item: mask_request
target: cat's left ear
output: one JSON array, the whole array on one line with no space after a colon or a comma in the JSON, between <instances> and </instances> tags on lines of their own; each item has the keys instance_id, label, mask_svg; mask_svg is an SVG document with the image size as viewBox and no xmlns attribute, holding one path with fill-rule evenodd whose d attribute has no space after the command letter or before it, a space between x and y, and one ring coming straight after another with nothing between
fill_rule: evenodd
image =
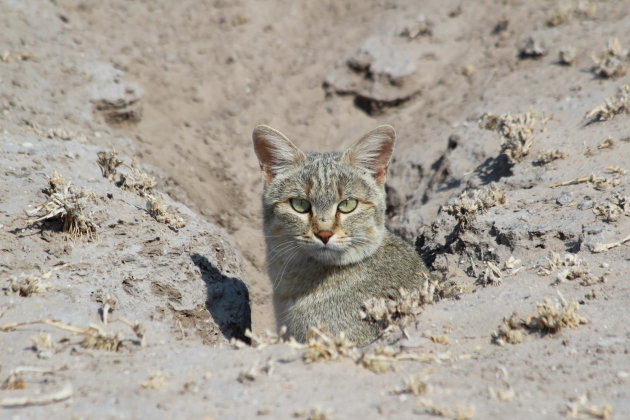
<instances>
[{"instance_id":1,"label":"cat's left ear","mask_svg":"<svg viewBox=\"0 0 630 420\"><path fill-rule=\"evenodd\" d=\"M394 128L389 125L381 125L360 138L356 143L343 153L343 159L352 165L366 169L372 174L377 183L381 184L385 182L388 167L392 154L396 136Z\"/></svg>"}]
</instances>

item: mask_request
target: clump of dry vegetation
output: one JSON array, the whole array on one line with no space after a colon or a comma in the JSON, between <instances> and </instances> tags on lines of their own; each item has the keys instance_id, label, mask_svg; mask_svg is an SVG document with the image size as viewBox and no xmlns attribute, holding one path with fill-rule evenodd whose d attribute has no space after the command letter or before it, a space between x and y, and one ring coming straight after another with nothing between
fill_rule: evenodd
<instances>
[{"instance_id":1,"label":"clump of dry vegetation","mask_svg":"<svg viewBox=\"0 0 630 420\"><path fill-rule=\"evenodd\" d=\"M507 114L499 115L488 113L484 114L481 118L480 123L481 128L498 132L502 138L501 153L505 155L512 166L520 162L528 155L533 143L534 134L537 122L537 114L531 110L521 114Z\"/></svg>"},{"instance_id":2,"label":"clump of dry vegetation","mask_svg":"<svg viewBox=\"0 0 630 420\"><path fill-rule=\"evenodd\" d=\"M30 275L30 276L19 278L15 276L9 277L9 286L3 289L6 294L15 294L23 297L27 297L36 294L45 292L53 287L50 283L44 283L50 276L40 275Z\"/></svg>"},{"instance_id":3,"label":"clump of dry vegetation","mask_svg":"<svg viewBox=\"0 0 630 420\"><path fill-rule=\"evenodd\" d=\"M541 43L533 38L529 37L531 38L526 39L523 45L519 50L519 57L522 59L538 59L546 55L547 51Z\"/></svg>"},{"instance_id":4,"label":"clump of dry vegetation","mask_svg":"<svg viewBox=\"0 0 630 420\"><path fill-rule=\"evenodd\" d=\"M499 205L503 205L507 203L507 198L505 192L501 190L493 184L487 188L476 190L469 190L465 191L452 203L448 205L444 205L440 207L440 212L444 212L456 218L461 230L469 227L476 217L477 214L482 214L491 208Z\"/></svg>"},{"instance_id":5,"label":"clump of dry vegetation","mask_svg":"<svg viewBox=\"0 0 630 420\"><path fill-rule=\"evenodd\" d=\"M23 297L27 297L34 294L43 293L54 287L48 282L53 272L69 266L72 264L63 264L45 272L36 274L16 276L11 276L9 279L9 285L2 290L7 294L16 294Z\"/></svg>"},{"instance_id":6,"label":"clump of dry vegetation","mask_svg":"<svg viewBox=\"0 0 630 420\"><path fill-rule=\"evenodd\" d=\"M51 335L46 333L40 332L38 335L31 337L33 344L32 348L36 353L39 358L46 359L52 356L52 352L55 348Z\"/></svg>"},{"instance_id":7,"label":"clump of dry vegetation","mask_svg":"<svg viewBox=\"0 0 630 420\"><path fill-rule=\"evenodd\" d=\"M255 363L249 368L240 372L236 380L241 383L251 382L255 381L258 376L263 373L268 376L272 374L273 370L273 362L270 357L262 366L259 366L258 363Z\"/></svg>"},{"instance_id":8,"label":"clump of dry vegetation","mask_svg":"<svg viewBox=\"0 0 630 420\"><path fill-rule=\"evenodd\" d=\"M346 338L342 332L339 336L333 336L326 333L324 329L314 327L309 330L307 334L307 348L303 355L303 360L307 363L328 360L338 360L345 357L356 359L358 358L358 351L356 345Z\"/></svg>"},{"instance_id":9,"label":"clump of dry vegetation","mask_svg":"<svg viewBox=\"0 0 630 420\"><path fill-rule=\"evenodd\" d=\"M182 217L176 216L171 213L167 208L164 202L162 197L156 199L156 198L149 194L147 194L148 201L147 202L147 210L150 215L156 220L161 223L167 224L169 226L175 229L179 229L185 227L185 223Z\"/></svg>"},{"instance_id":10,"label":"clump of dry vegetation","mask_svg":"<svg viewBox=\"0 0 630 420\"><path fill-rule=\"evenodd\" d=\"M594 122L611 120L615 116L624 113L630 113L630 84L624 84L618 91L616 94L606 100L605 103L597 107L588 113L585 117L587 119Z\"/></svg>"},{"instance_id":11,"label":"clump of dry vegetation","mask_svg":"<svg viewBox=\"0 0 630 420\"><path fill-rule=\"evenodd\" d=\"M391 391L395 394L409 394L417 396L425 393L430 392L431 388L427 381L429 376L425 373L404 379L402 387L399 387Z\"/></svg>"},{"instance_id":12,"label":"clump of dry vegetation","mask_svg":"<svg viewBox=\"0 0 630 420\"><path fill-rule=\"evenodd\" d=\"M109 152L101 151L97 153L97 163L101 169L102 176L112 181L113 181L117 172L117 167L125 162L119 158L117 152L113 150Z\"/></svg>"},{"instance_id":13,"label":"clump of dry vegetation","mask_svg":"<svg viewBox=\"0 0 630 420\"><path fill-rule=\"evenodd\" d=\"M168 383L168 377L164 372L158 371L149 375L147 379L141 383L141 388L149 390L158 390L164 388Z\"/></svg>"},{"instance_id":14,"label":"clump of dry vegetation","mask_svg":"<svg viewBox=\"0 0 630 420\"><path fill-rule=\"evenodd\" d=\"M592 210L596 217L601 219L606 222L615 222L623 215L630 216L630 197L616 193L604 203L595 205Z\"/></svg>"},{"instance_id":15,"label":"clump of dry vegetation","mask_svg":"<svg viewBox=\"0 0 630 420\"><path fill-rule=\"evenodd\" d=\"M565 159L568 155L564 152L557 149L550 149L552 150L547 150L539 153L535 162L537 165L543 166L548 164L556 160Z\"/></svg>"},{"instance_id":16,"label":"clump of dry vegetation","mask_svg":"<svg viewBox=\"0 0 630 420\"><path fill-rule=\"evenodd\" d=\"M583 19L593 19L597 13L597 6L593 1L587 0L580 0L566 3L561 7L552 10L546 21L547 26L554 27L568 23L572 18Z\"/></svg>"},{"instance_id":17,"label":"clump of dry vegetation","mask_svg":"<svg viewBox=\"0 0 630 420\"><path fill-rule=\"evenodd\" d=\"M570 46L560 49L558 58L559 59L559 63L566 66L570 66L574 64L576 60L577 56L577 51L575 47Z\"/></svg>"},{"instance_id":18,"label":"clump of dry vegetation","mask_svg":"<svg viewBox=\"0 0 630 420\"><path fill-rule=\"evenodd\" d=\"M516 344L522 342L524 338L524 330L531 333L538 332L542 334L555 334L565 328L574 328L588 322L585 318L577 314L579 304L574 301L566 303L563 299L559 302L547 298L542 302L536 303L536 315L531 315L524 319L515 312L508 318L504 318L502 324L492 336L495 343L499 345L512 344Z\"/></svg>"},{"instance_id":19,"label":"clump of dry vegetation","mask_svg":"<svg viewBox=\"0 0 630 420\"><path fill-rule=\"evenodd\" d=\"M603 78L618 78L624 76L627 72L627 68L625 63L628 59L628 51L622 49L621 43L618 38L613 38L608 41L607 47L597 56L592 58L595 64L591 71L598 77Z\"/></svg>"},{"instance_id":20,"label":"clump of dry vegetation","mask_svg":"<svg viewBox=\"0 0 630 420\"><path fill-rule=\"evenodd\" d=\"M605 282L607 273L597 276L591 273L581 258L576 254L565 254L564 258L560 258L559 254L555 252L551 252L550 256L546 258L546 264L538 267L538 275L548 275L557 270L555 284L563 283L570 281L580 280L580 284L584 286L589 286L599 282Z\"/></svg>"},{"instance_id":21,"label":"clump of dry vegetation","mask_svg":"<svg viewBox=\"0 0 630 420\"><path fill-rule=\"evenodd\" d=\"M129 173L121 173L118 181L116 185L122 189L134 192L141 196L147 196L152 192L156 185L156 180L144 171L141 170L135 167L132 167Z\"/></svg>"},{"instance_id":22,"label":"clump of dry vegetation","mask_svg":"<svg viewBox=\"0 0 630 420\"><path fill-rule=\"evenodd\" d=\"M119 320L130 326L136 335L136 339L124 338L121 332L108 332L94 324L90 324L88 327L80 328L67 325L53 320L46 319L42 320L11 324L0 327L0 331L8 332L22 326L40 324L47 325L82 336L80 344L83 348L90 349L112 351L120 351L125 342L131 342L138 345L144 345L145 334L146 332L144 327L141 323L132 324L122 319Z\"/></svg>"},{"instance_id":23,"label":"clump of dry vegetation","mask_svg":"<svg viewBox=\"0 0 630 420\"><path fill-rule=\"evenodd\" d=\"M456 420L468 420L472 418L474 413L473 407L456 406L454 410L450 408L437 406L430 401L426 400L419 400L416 405L422 410L417 412L420 414L426 414Z\"/></svg>"},{"instance_id":24,"label":"clump of dry vegetation","mask_svg":"<svg viewBox=\"0 0 630 420\"><path fill-rule=\"evenodd\" d=\"M48 187L43 191L48 197L47 201L39 205L31 211L27 211L27 216L36 218L30 221L30 225L44 220L57 219L61 221L63 225L62 230L68 233L72 237L81 237L85 234L90 240L96 236L97 226L91 213L87 213L86 210L95 198L94 193L86 189L75 188L70 182L66 182L64 178L55 171L48 179Z\"/></svg>"},{"instance_id":25,"label":"clump of dry vegetation","mask_svg":"<svg viewBox=\"0 0 630 420\"><path fill-rule=\"evenodd\" d=\"M360 317L366 321L376 323L382 329L387 331L394 326L398 326L405 335L405 328L421 311L422 305L434 302L437 285L437 281L431 280L425 274L425 281L421 289L412 291L408 291L404 289L399 289L399 297L386 299L382 298L370 298L364 302L362 311Z\"/></svg>"},{"instance_id":26,"label":"clump of dry vegetation","mask_svg":"<svg viewBox=\"0 0 630 420\"><path fill-rule=\"evenodd\" d=\"M103 177L113 181L117 172L117 168L122 165L128 169L128 171L120 174L116 185L122 189L134 192L141 196L147 196L151 194L156 185L156 180L144 171L138 168L134 158L129 165L119 158L117 152L113 150L109 152L102 151L97 153L97 162L101 170Z\"/></svg>"}]
</instances>

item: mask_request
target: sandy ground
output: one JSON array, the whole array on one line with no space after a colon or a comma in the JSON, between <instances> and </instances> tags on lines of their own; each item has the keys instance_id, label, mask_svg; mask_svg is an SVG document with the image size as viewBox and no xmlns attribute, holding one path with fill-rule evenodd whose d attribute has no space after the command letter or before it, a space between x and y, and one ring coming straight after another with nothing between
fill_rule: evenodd
<instances>
[{"instance_id":1,"label":"sandy ground","mask_svg":"<svg viewBox=\"0 0 630 420\"><path fill-rule=\"evenodd\" d=\"M49 319L76 330L36 324L0 332L0 418L309 418L630 418L629 244L595 252L630 235L630 163L629 104L605 122L585 116L629 84L630 4L626 1L401 1L293 2L166 0L127 2L0 0L0 87L0 325ZM286 344L234 348L228 341L251 327L257 336L274 327L260 222L261 181L249 134L258 122L280 128L305 150L340 150L383 121L394 124L400 136L388 182L390 227L412 242L431 268L445 277L441 292L406 329L407 338L394 333L365 349L349 349L339 359L306 363L304 357L314 350ZM88 189L85 212L95 224L95 234L71 239L54 219L32 223L38 205L48 200L48 178L56 171L79 190ZM170 226L150 216L147 194L117 186L120 174L134 173L131 160L157 182L152 191L185 226ZM509 148L486 115L527 114L535 120L511 124L523 127L521 147ZM536 328L537 304L547 299L576 323L553 331ZM519 314L521 343L500 345L493 336L513 311ZM114 149L125 163L111 179L103 178L96 153ZM29 278L52 287L24 298L12 289ZM99 350L93 342L117 331L115 351ZM561 159L541 164L538 154L558 149ZM493 184L497 191L480 210L478 197ZM594 64L608 48L609 65L603 72ZM367 369L375 358L382 362L383 373ZM563 65L560 51L573 52L574 59ZM104 305L116 301L112 313Z\"/></svg>"}]
</instances>

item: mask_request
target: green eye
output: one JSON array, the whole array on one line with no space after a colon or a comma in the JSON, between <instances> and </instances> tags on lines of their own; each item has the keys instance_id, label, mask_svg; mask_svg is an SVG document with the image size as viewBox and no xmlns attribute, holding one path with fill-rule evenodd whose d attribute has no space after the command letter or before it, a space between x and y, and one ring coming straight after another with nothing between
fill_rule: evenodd
<instances>
[{"instance_id":1,"label":"green eye","mask_svg":"<svg viewBox=\"0 0 630 420\"><path fill-rule=\"evenodd\" d=\"M306 213L310 211L311 207L311 203L308 201L304 199L296 198L291 198L290 201L291 206L296 212L301 213Z\"/></svg>"},{"instance_id":2,"label":"green eye","mask_svg":"<svg viewBox=\"0 0 630 420\"><path fill-rule=\"evenodd\" d=\"M355 210L359 202L355 199L347 199L342 201L341 201L338 206L338 210L342 213L349 213Z\"/></svg>"}]
</instances>

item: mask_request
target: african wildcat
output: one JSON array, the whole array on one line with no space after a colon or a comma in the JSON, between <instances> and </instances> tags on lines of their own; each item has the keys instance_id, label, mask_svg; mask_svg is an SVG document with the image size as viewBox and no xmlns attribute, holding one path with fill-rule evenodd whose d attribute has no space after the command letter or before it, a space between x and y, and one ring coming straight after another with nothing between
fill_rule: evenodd
<instances>
[{"instance_id":1,"label":"african wildcat","mask_svg":"<svg viewBox=\"0 0 630 420\"><path fill-rule=\"evenodd\" d=\"M396 298L400 289L417 290L422 284L427 270L412 247L385 228L385 178L395 139L395 131L391 126L383 125L368 133L343 153L303 153L283 134L267 126L260 125L253 130L253 142L265 183L263 197L264 232L266 236L268 272L273 285L273 301L278 326L287 326L287 334L305 342L309 327L325 326L330 333L337 335L343 331L348 338L358 344L367 344L379 334L379 327L360 318L362 303L372 297Z\"/></svg>"}]
</instances>

